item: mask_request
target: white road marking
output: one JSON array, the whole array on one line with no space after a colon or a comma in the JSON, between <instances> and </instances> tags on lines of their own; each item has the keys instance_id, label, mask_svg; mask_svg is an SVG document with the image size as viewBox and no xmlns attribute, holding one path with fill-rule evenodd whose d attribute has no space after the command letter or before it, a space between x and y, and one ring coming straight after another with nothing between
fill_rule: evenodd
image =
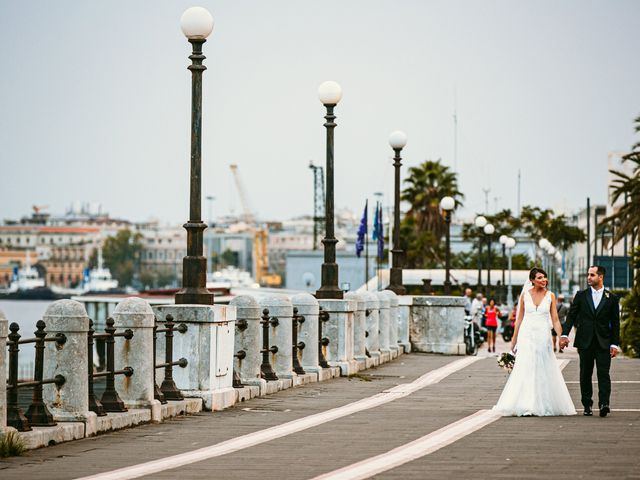
<instances>
[{"instance_id":1,"label":"white road marking","mask_svg":"<svg viewBox=\"0 0 640 480\"><path fill-rule=\"evenodd\" d=\"M230 453L266 442L304 430L365 410L382 405L407 396L419 390L435 383L483 358L481 357L469 356L453 362L423 375L411 383L400 385L377 394L349 404L278 425L199 449L115 470L81 478L80 480L123 480L136 478L198 462Z\"/></svg>"},{"instance_id":2,"label":"white road marking","mask_svg":"<svg viewBox=\"0 0 640 480\"><path fill-rule=\"evenodd\" d=\"M432 453L488 425L501 418L500 414L491 410L481 410L475 413L411 442L379 455L325 474L316 477L312 480L351 480L366 479Z\"/></svg>"},{"instance_id":3,"label":"white road marking","mask_svg":"<svg viewBox=\"0 0 640 480\"><path fill-rule=\"evenodd\" d=\"M567 366L570 361L569 359L561 359L563 360L558 360L558 366L561 371Z\"/></svg>"}]
</instances>

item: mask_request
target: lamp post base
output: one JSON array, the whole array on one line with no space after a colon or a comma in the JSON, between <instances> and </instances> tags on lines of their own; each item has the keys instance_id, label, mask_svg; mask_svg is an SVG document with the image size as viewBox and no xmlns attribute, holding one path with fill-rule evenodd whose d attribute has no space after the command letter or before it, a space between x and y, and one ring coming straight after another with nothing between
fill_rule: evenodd
<instances>
[{"instance_id":1,"label":"lamp post base","mask_svg":"<svg viewBox=\"0 0 640 480\"><path fill-rule=\"evenodd\" d=\"M214 301L213 294L206 289L206 258L202 256L188 256L183 258L183 288L175 294L175 304L213 305Z\"/></svg>"},{"instance_id":2,"label":"lamp post base","mask_svg":"<svg viewBox=\"0 0 640 480\"><path fill-rule=\"evenodd\" d=\"M450 281L448 280L444 282L444 295L450 295L451 293L451 287L452 285Z\"/></svg>"},{"instance_id":3,"label":"lamp post base","mask_svg":"<svg viewBox=\"0 0 640 480\"><path fill-rule=\"evenodd\" d=\"M406 288L402 284L402 268L396 267L392 267L390 270L390 284L386 288L386 290L390 290L399 295L406 295Z\"/></svg>"},{"instance_id":4,"label":"lamp post base","mask_svg":"<svg viewBox=\"0 0 640 480\"><path fill-rule=\"evenodd\" d=\"M338 287L338 267L337 263L323 263L321 269L321 274L322 280L320 289L317 290L315 296L318 299L344 299L344 292ZM323 243L327 242L326 238Z\"/></svg>"}]
</instances>

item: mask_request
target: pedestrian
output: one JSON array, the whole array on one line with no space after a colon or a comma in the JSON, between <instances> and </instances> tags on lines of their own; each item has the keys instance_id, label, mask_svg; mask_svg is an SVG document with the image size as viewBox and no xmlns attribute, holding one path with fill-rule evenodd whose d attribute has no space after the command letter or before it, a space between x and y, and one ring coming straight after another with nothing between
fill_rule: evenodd
<instances>
[{"instance_id":1,"label":"pedestrian","mask_svg":"<svg viewBox=\"0 0 640 480\"><path fill-rule=\"evenodd\" d=\"M471 314L472 306L472 297L473 299L472 289L467 287L464 292L463 299L464 297L464 306L465 312L468 316L469 315Z\"/></svg>"},{"instance_id":2,"label":"pedestrian","mask_svg":"<svg viewBox=\"0 0 640 480\"><path fill-rule=\"evenodd\" d=\"M483 297L482 293L477 293L474 299L471 304L471 309L470 313L473 318L478 324L479 327L480 325L483 312Z\"/></svg>"},{"instance_id":3,"label":"pedestrian","mask_svg":"<svg viewBox=\"0 0 640 480\"><path fill-rule=\"evenodd\" d=\"M497 320L500 315L501 315L500 311L496 305L494 298L491 298L485 311L485 326L488 332L488 351L495 353L495 349L496 333L498 325Z\"/></svg>"}]
</instances>

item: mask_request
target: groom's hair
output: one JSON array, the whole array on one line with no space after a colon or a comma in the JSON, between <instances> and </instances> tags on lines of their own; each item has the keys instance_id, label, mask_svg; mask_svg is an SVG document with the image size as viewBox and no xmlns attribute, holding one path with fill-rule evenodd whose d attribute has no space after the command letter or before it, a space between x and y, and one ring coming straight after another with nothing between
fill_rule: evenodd
<instances>
[{"instance_id":1,"label":"groom's hair","mask_svg":"<svg viewBox=\"0 0 640 480\"><path fill-rule=\"evenodd\" d=\"M604 277L606 273L606 271L605 267L598 265L593 265L588 268L595 268L597 274L602 276Z\"/></svg>"},{"instance_id":2,"label":"groom's hair","mask_svg":"<svg viewBox=\"0 0 640 480\"><path fill-rule=\"evenodd\" d=\"M548 277L547 272L543 269L539 267L535 267L530 270L529 275L529 281L533 281L538 273L542 273L545 277Z\"/></svg>"}]
</instances>

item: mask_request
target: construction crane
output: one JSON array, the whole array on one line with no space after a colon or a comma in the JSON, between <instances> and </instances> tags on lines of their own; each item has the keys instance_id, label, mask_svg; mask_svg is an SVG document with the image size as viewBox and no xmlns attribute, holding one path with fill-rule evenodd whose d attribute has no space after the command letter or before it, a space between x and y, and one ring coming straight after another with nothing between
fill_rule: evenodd
<instances>
[{"instance_id":1,"label":"construction crane","mask_svg":"<svg viewBox=\"0 0 640 480\"><path fill-rule=\"evenodd\" d=\"M233 174L235 183L239 195L243 213L242 218L243 222L247 225L248 230L254 234L253 253L255 279L259 284L269 286L278 286L282 283L279 275L269 273L268 248L268 236L267 231L263 228L258 228L255 215L249 205L243 184L239 173L237 164L231 164L230 168Z\"/></svg>"},{"instance_id":2,"label":"construction crane","mask_svg":"<svg viewBox=\"0 0 640 480\"><path fill-rule=\"evenodd\" d=\"M313 219L313 250L317 250L319 248L319 244L318 240L323 231L323 226L325 219L325 200L324 177L323 167L314 165L313 161L310 161L309 168L312 169L314 177L314 197L313 206L314 210Z\"/></svg>"}]
</instances>

